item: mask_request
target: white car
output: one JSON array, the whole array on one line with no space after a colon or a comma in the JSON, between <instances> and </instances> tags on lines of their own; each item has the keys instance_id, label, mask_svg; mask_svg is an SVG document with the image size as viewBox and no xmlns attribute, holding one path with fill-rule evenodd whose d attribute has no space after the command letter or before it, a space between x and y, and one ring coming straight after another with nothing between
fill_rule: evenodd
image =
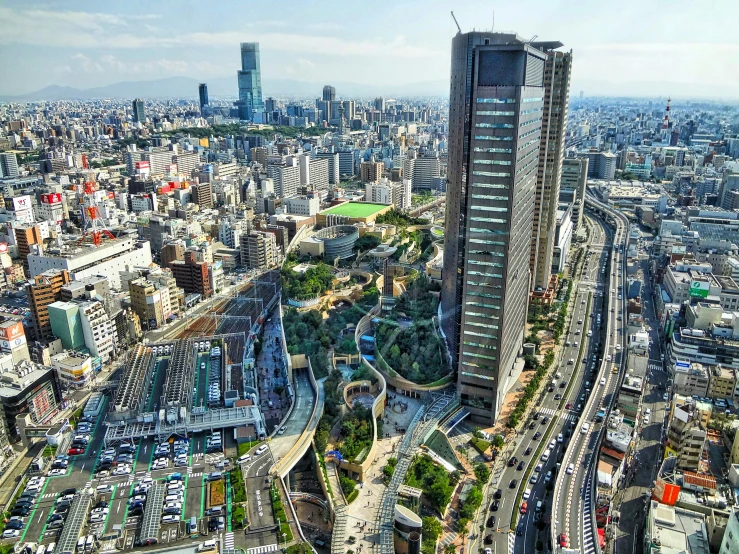
<instances>
[{"instance_id":1,"label":"white car","mask_svg":"<svg viewBox=\"0 0 739 554\"><path fill-rule=\"evenodd\" d=\"M562 434L558 434L557 439L556 439L558 443L563 443L564 438Z\"/></svg>"},{"instance_id":2,"label":"white car","mask_svg":"<svg viewBox=\"0 0 739 554\"><path fill-rule=\"evenodd\" d=\"M58 468L60 469L53 469L49 471L48 476L51 477L58 476L62 476L66 475L66 470L64 469Z\"/></svg>"},{"instance_id":3,"label":"white car","mask_svg":"<svg viewBox=\"0 0 739 554\"><path fill-rule=\"evenodd\" d=\"M286 431L286 426L282 426L277 433L279 435L283 435Z\"/></svg>"},{"instance_id":4,"label":"white car","mask_svg":"<svg viewBox=\"0 0 739 554\"><path fill-rule=\"evenodd\" d=\"M90 517L90 523L101 523L105 521L106 517L106 515L97 513L99 514L92 514Z\"/></svg>"},{"instance_id":5,"label":"white car","mask_svg":"<svg viewBox=\"0 0 739 554\"><path fill-rule=\"evenodd\" d=\"M571 475L574 473L574 464L572 463L570 463L567 468L566 470L566 474Z\"/></svg>"},{"instance_id":6,"label":"white car","mask_svg":"<svg viewBox=\"0 0 739 554\"><path fill-rule=\"evenodd\" d=\"M164 524L172 523L176 523L179 521L179 517L175 515L163 515L161 521Z\"/></svg>"},{"instance_id":7,"label":"white car","mask_svg":"<svg viewBox=\"0 0 739 554\"><path fill-rule=\"evenodd\" d=\"M19 530L6 529L3 533L2 536L3 539L11 539L18 538L20 534Z\"/></svg>"}]
</instances>

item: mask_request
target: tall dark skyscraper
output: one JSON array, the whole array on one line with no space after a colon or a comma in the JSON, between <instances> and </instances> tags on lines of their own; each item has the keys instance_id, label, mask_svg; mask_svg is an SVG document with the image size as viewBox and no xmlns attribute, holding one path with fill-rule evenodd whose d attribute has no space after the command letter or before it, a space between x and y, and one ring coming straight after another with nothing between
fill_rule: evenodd
<instances>
[{"instance_id":1,"label":"tall dark skyscraper","mask_svg":"<svg viewBox=\"0 0 739 554\"><path fill-rule=\"evenodd\" d=\"M326 85L323 88L322 100L325 101L332 102L336 100L336 90L334 86Z\"/></svg>"},{"instance_id":2,"label":"tall dark skyscraper","mask_svg":"<svg viewBox=\"0 0 739 554\"><path fill-rule=\"evenodd\" d=\"M146 119L144 107L144 103L143 99L137 98L132 102L133 118L134 122L144 123Z\"/></svg>"},{"instance_id":3,"label":"tall dark skyscraper","mask_svg":"<svg viewBox=\"0 0 739 554\"><path fill-rule=\"evenodd\" d=\"M253 120L254 116L254 112L262 112L264 108L262 93L259 48L259 43L240 43L242 69L238 71L239 100L236 104L239 111L239 118L245 120Z\"/></svg>"},{"instance_id":4,"label":"tall dark skyscraper","mask_svg":"<svg viewBox=\"0 0 739 554\"><path fill-rule=\"evenodd\" d=\"M203 112L203 108L209 104L207 83L199 83L199 101L201 113Z\"/></svg>"},{"instance_id":5,"label":"tall dark skyscraper","mask_svg":"<svg viewBox=\"0 0 739 554\"><path fill-rule=\"evenodd\" d=\"M515 34L472 32L456 34L452 42L447 199L442 292L442 328L458 374L457 383L462 405L470 411L473 420L488 424L494 422L500 410L514 363L523 343L530 281L529 258L544 98L544 67L547 55Z\"/></svg>"}]
</instances>

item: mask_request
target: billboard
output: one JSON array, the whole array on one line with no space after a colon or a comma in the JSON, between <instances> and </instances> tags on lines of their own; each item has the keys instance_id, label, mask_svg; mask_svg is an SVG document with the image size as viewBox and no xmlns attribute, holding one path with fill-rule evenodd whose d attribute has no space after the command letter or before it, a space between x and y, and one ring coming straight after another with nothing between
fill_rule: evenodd
<instances>
[{"instance_id":1,"label":"billboard","mask_svg":"<svg viewBox=\"0 0 739 554\"><path fill-rule=\"evenodd\" d=\"M691 297L707 298L709 291L710 285L708 281L692 281L690 285L689 293Z\"/></svg>"},{"instance_id":2,"label":"billboard","mask_svg":"<svg viewBox=\"0 0 739 554\"><path fill-rule=\"evenodd\" d=\"M654 498L661 503L672 506L675 504L681 489L679 485L665 482L663 478L657 478L653 492L653 498Z\"/></svg>"},{"instance_id":3,"label":"billboard","mask_svg":"<svg viewBox=\"0 0 739 554\"><path fill-rule=\"evenodd\" d=\"M8 247L7 243L0 243L0 254L7 253L8 251Z\"/></svg>"},{"instance_id":4,"label":"billboard","mask_svg":"<svg viewBox=\"0 0 739 554\"><path fill-rule=\"evenodd\" d=\"M12 351L13 349L20 348L27 344L25 336L21 336L11 340L3 340L5 339L0 340L0 348L4 351Z\"/></svg>"},{"instance_id":5,"label":"billboard","mask_svg":"<svg viewBox=\"0 0 739 554\"><path fill-rule=\"evenodd\" d=\"M47 194L41 194L41 202L44 204L56 204L62 202L62 197L61 193L51 193Z\"/></svg>"},{"instance_id":6,"label":"billboard","mask_svg":"<svg viewBox=\"0 0 739 554\"><path fill-rule=\"evenodd\" d=\"M115 195L114 191L108 191L107 195L108 199L115 199Z\"/></svg>"},{"instance_id":7,"label":"billboard","mask_svg":"<svg viewBox=\"0 0 739 554\"><path fill-rule=\"evenodd\" d=\"M684 369L690 369L691 365L692 364L688 361L683 361L679 360L675 362L675 368Z\"/></svg>"},{"instance_id":8,"label":"billboard","mask_svg":"<svg viewBox=\"0 0 739 554\"><path fill-rule=\"evenodd\" d=\"M25 335L22 324L19 320L9 324L5 324L0 327L0 339L7 341L13 341L18 338L21 337L25 338Z\"/></svg>"},{"instance_id":9,"label":"billboard","mask_svg":"<svg viewBox=\"0 0 739 554\"><path fill-rule=\"evenodd\" d=\"M207 138L203 138L199 139L199 145L203 147L208 148L209 146L209 139Z\"/></svg>"},{"instance_id":10,"label":"billboard","mask_svg":"<svg viewBox=\"0 0 739 554\"><path fill-rule=\"evenodd\" d=\"M137 220L137 225L143 227L149 227L149 225L150 221L148 217L138 217Z\"/></svg>"},{"instance_id":11,"label":"billboard","mask_svg":"<svg viewBox=\"0 0 739 554\"><path fill-rule=\"evenodd\" d=\"M32 205L30 196L29 195L14 197L5 199L6 209L14 211L32 210Z\"/></svg>"},{"instance_id":12,"label":"billboard","mask_svg":"<svg viewBox=\"0 0 739 554\"><path fill-rule=\"evenodd\" d=\"M135 162L135 169L149 169L150 167L150 162L148 161L138 161L140 162Z\"/></svg>"}]
</instances>

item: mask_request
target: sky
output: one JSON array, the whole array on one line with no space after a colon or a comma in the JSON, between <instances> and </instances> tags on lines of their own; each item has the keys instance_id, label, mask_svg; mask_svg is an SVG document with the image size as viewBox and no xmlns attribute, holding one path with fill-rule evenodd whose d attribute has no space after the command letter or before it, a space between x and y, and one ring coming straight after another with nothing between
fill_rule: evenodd
<instances>
[{"instance_id":1,"label":"sky","mask_svg":"<svg viewBox=\"0 0 739 554\"><path fill-rule=\"evenodd\" d=\"M0 6L0 95L24 94L51 85L91 88L122 81L137 81L182 76L203 80L234 76L239 68L239 42L260 42L263 87L273 78L318 83L346 82L391 87L396 83L440 83L449 80L451 40L457 30L449 11L453 9L463 31L481 30L517 31L522 37L561 41L573 54L572 96L583 90L586 96L634 96L739 99L739 17L734 0L715 0L709 3L684 0L623 0L614 3L589 0L485 0L396 0L388 2L261 0L187 0L63 1L3 0Z\"/></svg>"}]
</instances>

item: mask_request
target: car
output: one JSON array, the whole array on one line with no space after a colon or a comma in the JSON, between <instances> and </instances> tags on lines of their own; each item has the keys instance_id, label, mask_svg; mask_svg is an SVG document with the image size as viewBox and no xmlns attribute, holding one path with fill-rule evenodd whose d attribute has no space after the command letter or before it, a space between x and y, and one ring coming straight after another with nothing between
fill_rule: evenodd
<instances>
[{"instance_id":1,"label":"car","mask_svg":"<svg viewBox=\"0 0 739 554\"><path fill-rule=\"evenodd\" d=\"M3 531L2 538L5 539L14 539L19 537L20 536L20 532L19 530L11 529L5 529L7 530Z\"/></svg>"},{"instance_id":2,"label":"car","mask_svg":"<svg viewBox=\"0 0 739 554\"><path fill-rule=\"evenodd\" d=\"M498 511L498 510L500 506L500 501L498 500L494 500L490 507L490 510L493 511Z\"/></svg>"},{"instance_id":3,"label":"car","mask_svg":"<svg viewBox=\"0 0 739 554\"><path fill-rule=\"evenodd\" d=\"M528 505L527 501L523 501L520 507L520 512L521 514L525 514L527 513Z\"/></svg>"},{"instance_id":4,"label":"car","mask_svg":"<svg viewBox=\"0 0 739 554\"><path fill-rule=\"evenodd\" d=\"M221 506L216 506L209 508L206 512L206 516L217 516L222 514L223 512L223 507Z\"/></svg>"},{"instance_id":5,"label":"car","mask_svg":"<svg viewBox=\"0 0 739 554\"><path fill-rule=\"evenodd\" d=\"M561 432L559 435L558 433L557 439L556 439L558 443L563 443L564 439L564 438Z\"/></svg>"},{"instance_id":6,"label":"car","mask_svg":"<svg viewBox=\"0 0 739 554\"><path fill-rule=\"evenodd\" d=\"M541 421L541 425L546 425L548 423L549 419L548 417L543 417Z\"/></svg>"},{"instance_id":7,"label":"car","mask_svg":"<svg viewBox=\"0 0 739 554\"><path fill-rule=\"evenodd\" d=\"M532 474L529 481L530 484L535 484L538 480L539 474L537 473L532 473Z\"/></svg>"},{"instance_id":8,"label":"car","mask_svg":"<svg viewBox=\"0 0 739 554\"><path fill-rule=\"evenodd\" d=\"M534 429L536 424L533 420L529 425L529 429Z\"/></svg>"},{"instance_id":9,"label":"car","mask_svg":"<svg viewBox=\"0 0 739 554\"><path fill-rule=\"evenodd\" d=\"M66 475L67 471L66 469L56 468L58 469L52 469L46 474L50 477L62 476Z\"/></svg>"},{"instance_id":10,"label":"car","mask_svg":"<svg viewBox=\"0 0 739 554\"><path fill-rule=\"evenodd\" d=\"M512 479L509 484L509 488L513 489L514 487L515 489L518 484L518 482L516 479Z\"/></svg>"},{"instance_id":11,"label":"car","mask_svg":"<svg viewBox=\"0 0 739 554\"><path fill-rule=\"evenodd\" d=\"M667 401L669 397L668 393L664 393L663 396L663 400L666 401Z\"/></svg>"},{"instance_id":12,"label":"car","mask_svg":"<svg viewBox=\"0 0 739 554\"><path fill-rule=\"evenodd\" d=\"M176 523L180 520L178 516L169 514L171 515L163 515L161 521L162 524L167 524Z\"/></svg>"},{"instance_id":13,"label":"car","mask_svg":"<svg viewBox=\"0 0 739 554\"><path fill-rule=\"evenodd\" d=\"M491 528L495 526L497 520L496 516L492 515L487 519L486 526Z\"/></svg>"},{"instance_id":14,"label":"car","mask_svg":"<svg viewBox=\"0 0 739 554\"><path fill-rule=\"evenodd\" d=\"M493 540L493 538L491 534L489 534L485 536L484 541L485 544L492 544Z\"/></svg>"},{"instance_id":15,"label":"car","mask_svg":"<svg viewBox=\"0 0 739 554\"><path fill-rule=\"evenodd\" d=\"M532 418L534 420L538 420L540 416L540 414L541 413L538 412L534 413L534 414Z\"/></svg>"},{"instance_id":16,"label":"car","mask_svg":"<svg viewBox=\"0 0 739 554\"><path fill-rule=\"evenodd\" d=\"M560 388L565 388L567 384L567 381L561 381L559 385Z\"/></svg>"},{"instance_id":17,"label":"car","mask_svg":"<svg viewBox=\"0 0 739 554\"><path fill-rule=\"evenodd\" d=\"M244 463L248 462L251 458L251 455L247 454L244 454L237 459L237 463Z\"/></svg>"},{"instance_id":18,"label":"car","mask_svg":"<svg viewBox=\"0 0 739 554\"><path fill-rule=\"evenodd\" d=\"M650 423L650 417L647 415L646 414L643 418L643 424L646 425Z\"/></svg>"},{"instance_id":19,"label":"car","mask_svg":"<svg viewBox=\"0 0 739 554\"><path fill-rule=\"evenodd\" d=\"M518 461L518 460L514 455L508 462L508 467L512 467L515 466Z\"/></svg>"},{"instance_id":20,"label":"car","mask_svg":"<svg viewBox=\"0 0 739 554\"><path fill-rule=\"evenodd\" d=\"M12 519L6 524L5 528L8 529L22 530L25 526L25 523L20 519ZM15 517L20 517L18 516L12 516Z\"/></svg>"},{"instance_id":21,"label":"car","mask_svg":"<svg viewBox=\"0 0 739 554\"><path fill-rule=\"evenodd\" d=\"M532 449L531 447L527 447L523 454L524 456L528 456L531 453Z\"/></svg>"},{"instance_id":22,"label":"car","mask_svg":"<svg viewBox=\"0 0 739 554\"><path fill-rule=\"evenodd\" d=\"M100 523L104 522L107 516L107 514L92 514L89 519L90 523Z\"/></svg>"},{"instance_id":23,"label":"car","mask_svg":"<svg viewBox=\"0 0 739 554\"><path fill-rule=\"evenodd\" d=\"M562 395L558 393L554 397L555 401L558 401L562 399Z\"/></svg>"},{"instance_id":24,"label":"car","mask_svg":"<svg viewBox=\"0 0 739 554\"><path fill-rule=\"evenodd\" d=\"M498 488L493 495L494 499L500 499L502 496L502 489Z\"/></svg>"},{"instance_id":25,"label":"car","mask_svg":"<svg viewBox=\"0 0 739 554\"><path fill-rule=\"evenodd\" d=\"M571 463L567 466L566 470L566 474L571 475L574 473L574 465L575 464Z\"/></svg>"},{"instance_id":26,"label":"car","mask_svg":"<svg viewBox=\"0 0 739 554\"><path fill-rule=\"evenodd\" d=\"M533 440L539 440L541 436L542 436L540 432L536 432L533 436Z\"/></svg>"},{"instance_id":27,"label":"car","mask_svg":"<svg viewBox=\"0 0 739 554\"><path fill-rule=\"evenodd\" d=\"M286 431L286 426L283 426L278 430L277 434L279 435L283 435Z\"/></svg>"},{"instance_id":28,"label":"car","mask_svg":"<svg viewBox=\"0 0 739 554\"><path fill-rule=\"evenodd\" d=\"M572 402L568 402L565 407L565 408L569 410L570 409L572 408Z\"/></svg>"}]
</instances>

